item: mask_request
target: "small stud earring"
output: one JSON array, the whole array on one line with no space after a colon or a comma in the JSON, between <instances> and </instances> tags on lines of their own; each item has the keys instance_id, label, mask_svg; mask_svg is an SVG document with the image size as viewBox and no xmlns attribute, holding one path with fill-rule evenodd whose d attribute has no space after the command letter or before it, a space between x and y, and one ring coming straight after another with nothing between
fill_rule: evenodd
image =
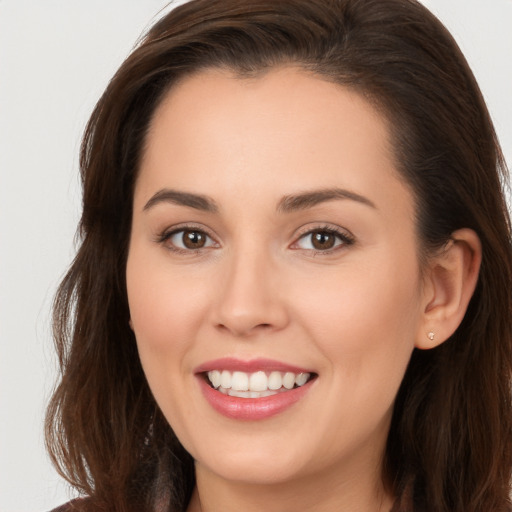
<instances>
[{"instance_id":1,"label":"small stud earring","mask_svg":"<svg viewBox=\"0 0 512 512\"><path fill-rule=\"evenodd\" d=\"M435 337L435 333L432 331L430 331L427 335L430 340L433 341Z\"/></svg>"}]
</instances>

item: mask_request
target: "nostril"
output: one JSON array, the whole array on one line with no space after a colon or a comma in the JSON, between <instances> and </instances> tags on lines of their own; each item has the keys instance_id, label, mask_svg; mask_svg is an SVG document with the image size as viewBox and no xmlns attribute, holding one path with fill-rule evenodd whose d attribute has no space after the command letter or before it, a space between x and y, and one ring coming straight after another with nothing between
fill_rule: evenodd
<instances>
[{"instance_id":1,"label":"nostril","mask_svg":"<svg viewBox=\"0 0 512 512\"><path fill-rule=\"evenodd\" d=\"M248 336L257 332L263 330L267 331L272 329L273 325L270 323L255 323L240 321L241 320L229 322L221 323L217 323L216 328L222 331L227 331L237 336L243 337Z\"/></svg>"}]
</instances>

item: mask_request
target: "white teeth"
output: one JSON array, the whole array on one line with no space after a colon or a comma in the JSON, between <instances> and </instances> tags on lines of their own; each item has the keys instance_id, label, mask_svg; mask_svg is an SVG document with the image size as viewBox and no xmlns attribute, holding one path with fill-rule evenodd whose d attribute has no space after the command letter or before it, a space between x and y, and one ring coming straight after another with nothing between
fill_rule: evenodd
<instances>
[{"instance_id":1,"label":"white teeth","mask_svg":"<svg viewBox=\"0 0 512 512\"><path fill-rule=\"evenodd\" d=\"M309 374L305 373L299 373L295 378L295 384L300 387L301 386L302 386L306 383L309 378Z\"/></svg>"},{"instance_id":2,"label":"white teeth","mask_svg":"<svg viewBox=\"0 0 512 512\"><path fill-rule=\"evenodd\" d=\"M310 377L310 373L300 373L296 374L292 372L281 373L283 372L273 371L268 375L263 371L258 371L251 374L239 371L231 372L227 370L213 370L208 372L208 377L213 387L223 393L233 396L241 396L247 398L258 398L264 396L269 396L279 390L283 391L292 389L296 386L300 387L307 383Z\"/></svg>"},{"instance_id":3,"label":"white teeth","mask_svg":"<svg viewBox=\"0 0 512 512\"><path fill-rule=\"evenodd\" d=\"M264 391L268 389L268 379L264 371L258 371L258 372L251 374L249 380L249 389L252 391Z\"/></svg>"},{"instance_id":4,"label":"white teeth","mask_svg":"<svg viewBox=\"0 0 512 512\"><path fill-rule=\"evenodd\" d=\"M291 389L294 387L295 381L295 374L290 372L286 372L283 378L283 386L287 389Z\"/></svg>"},{"instance_id":5,"label":"white teeth","mask_svg":"<svg viewBox=\"0 0 512 512\"><path fill-rule=\"evenodd\" d=\"M282 386L282 377L280 372L275 371L270 373L268 380L268 388L271 390L277 390L281 388Z\"/></svg>"},{"instance_id":6,"label":"white teeth","mask_svg":"<svg viewBox=\"0 0 512 512\"><path fill-rule=\"evenodd\" d=\"M214 388L218 388L220 386L221 382L221 374L218 370L214 370L210 372L209 371L208 375L211 382Z\"/></svg>"},{"instance_id":7,"label":"white teeth","mask_svg":"<svg viewBox=\"0 0 512 512\"><path fill-rule=\"evenodd\" d=\"M231 389L239 391L247 391L249 388L249 378L246 373L237 371L232 374L231 383Z\"/></svg>"},{"instance_id":8,"label":"white teeth","mask_svg":"<svg viewBox=\"0 0 512 512\"><path fill-rule=\"evenodd\" d=\"M227 388L231 388L231 373L228 371L224 370L221 374L221 379L220 386L227 389Z\"/></svg>"}]
</instances>

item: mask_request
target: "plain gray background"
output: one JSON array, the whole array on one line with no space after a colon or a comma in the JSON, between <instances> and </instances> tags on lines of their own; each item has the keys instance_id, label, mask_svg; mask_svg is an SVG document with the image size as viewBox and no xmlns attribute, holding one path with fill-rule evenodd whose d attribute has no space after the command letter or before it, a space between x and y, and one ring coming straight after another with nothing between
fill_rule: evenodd
<instances>
[{"instance_id":1,"label":"plain gray background","mask_svg":"<svg viewBox=\"0 0 512 512\"><path fill-rule=\"evenodd\" d=\"M45 453L42 434L44 409L56 377L56 365L51 339L50 306L57 285L74 254L73 240L81 201L78 177L78 152L81 134L88 116L108 81L145 28L149 26L167 2L162 0L47 0L0 0L0 512L44 512L75 495L53 470ZM425 4L435 12L453 33L473 68L487 101L508 162L512 162L512 0L424 0Z\"/></svg>"}]
</instances>

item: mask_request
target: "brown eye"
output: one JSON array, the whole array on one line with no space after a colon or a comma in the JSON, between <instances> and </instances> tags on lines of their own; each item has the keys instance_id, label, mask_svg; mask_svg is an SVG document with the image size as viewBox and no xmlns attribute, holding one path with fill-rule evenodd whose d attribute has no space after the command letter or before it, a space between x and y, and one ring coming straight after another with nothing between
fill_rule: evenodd
<instances>
[{"instance_id":1,"label":"brown eye","mask_svg":"<svg viewBox=\"0 0 512 512\"><path fill-rule=\"evenodd\" d=\"M215 246L214 240L204 232L198 229L179 229L162 237L161 242L165 244L170 249L181 251L191 251L209 248Z\"/></svg>"},{"instance_id":2,"label":"brown eye","mask_svg":"<svg viewBox=\"0 0 512 512\"><path fill-rule=\"evenodd\" d=\"M318 250L327 250L333 248L336 242L336 236L332 233L324 231L317 231L312 233L311 234L311 242L313 247Z\"/></svg>"},{"instance_id":3,"label":"brown eye","mask_svg":"<svg viewBox=\"0 0 512 512\"><path fill-rule=\"evenodd\" d=\"M324 228L322 229L314 229L302 235L297 241L294 248L313 251L319 253L326 252L354 244L352 236L344 232L328 228Z\"/></svg>"},{"instance_id":4,"label":"brown eye","mask_svg":"<svg viewBox=\"0 0 512 512\"><path fill-rule=\"evenodd\" d=\"M185 247L189 249L199 249L204 247L206 243L206 238L207 238L205 234L198 231L184 230L182 237L182 242Z\"/></svg>"}]
</instances>

